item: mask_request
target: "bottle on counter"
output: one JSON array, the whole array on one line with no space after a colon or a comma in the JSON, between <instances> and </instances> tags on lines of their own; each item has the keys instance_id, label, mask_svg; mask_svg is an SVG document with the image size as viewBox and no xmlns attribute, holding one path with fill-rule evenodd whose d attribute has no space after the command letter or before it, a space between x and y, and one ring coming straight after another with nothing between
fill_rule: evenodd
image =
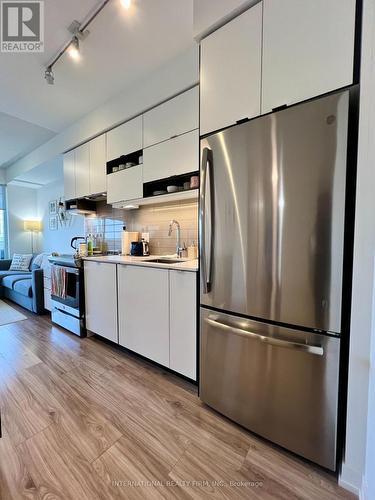
<instances>
[{"instance_id":1,"label":"bottle on counter","mask_svg":"<svg viewBox=\"0 0 375 500\"><path fill-rule=\"evenodd\" d=\"M101 233L99 233L98 236L98 247L100 251L100 253L104 253L105 252L105 248L104 235Z\"/></svg>"},{"instance_id":2,"label":"bottle on counter","mask_svg":"<svg viewBox=\"0 0 375 500\"><path fill-rule=\"evenodd\" d=\"M93 254L93 238L91 234L89 234L87 240L87 252L88 256L92 256Z\"/></svg>"},{"instance_id":3,"label":"bottle on counter","mask_svg":"<svg viewBox=\"0 0 375 500\"><path fill-rule=\"evenodd\" d=\"M101 254L100 241L100 239L99 234L95 234L94 236L93 234L93 253L94 255L98 255Z\"/></svg>"},{"instance_id":4,"label":"bottle on counter","mask_svg":"<svg viewBox=\"0 0 375 500\"><path fill-rule=\"evenodd\" d=\"M197 259L198 257L198 248L194 240L193 242L192 240L192 244L189 246L187 250L189 260L190 259Z\"/></svg>"}]
</instances>

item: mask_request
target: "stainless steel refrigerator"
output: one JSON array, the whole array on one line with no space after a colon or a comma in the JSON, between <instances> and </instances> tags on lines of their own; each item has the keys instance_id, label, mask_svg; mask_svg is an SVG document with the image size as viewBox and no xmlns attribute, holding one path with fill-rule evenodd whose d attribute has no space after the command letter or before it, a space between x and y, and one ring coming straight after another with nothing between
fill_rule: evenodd
<instances>
[{"instance_id":1,"label":"stainless steel refrigerator","mask_svg":"<svg viewBox=\"0 0 375 500\"><path fill-rule=\"evenodd\" d=\"M200 397L205 403L254 432L333 471L336 466L337 420L343 271L345 197L349 100L348 90L285 109L224 130L201 140L200 251L201 264L200 331Z\"/></svg>"}]
</instances>

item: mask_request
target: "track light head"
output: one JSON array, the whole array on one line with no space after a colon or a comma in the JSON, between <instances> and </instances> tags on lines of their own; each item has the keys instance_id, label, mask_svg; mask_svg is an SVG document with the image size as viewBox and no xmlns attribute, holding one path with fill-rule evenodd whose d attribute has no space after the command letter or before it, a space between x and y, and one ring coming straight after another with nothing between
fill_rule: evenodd
<instances>
[{"instance_id":1,"label":"track light head","mask_svg":"<svg viewBox=\"0 0 375 500\"><path fill-rule=\"evenodd\" d=\"M129 9L131 6L131 0L121 0L121 4L125 9Z\"/></svg>"},{"instance_id":2,"label":"track light head","mask_svg":"<svg viewBox=\"0 0 375 500\"><path fill-rule=\"evenodd\" d=\"M74 60L78 60L80 57L80 53L79 40L77 36L73 37L71 44L69 45L68 52L71 58L72 57Z\"/></svg>"},{"instance_id":3,"label":"track light head","mask_svg":"<svg viewBox=\"0 0 375 500\"><path fill-rule=\"evenodd\" d=\"M68 30L73 36L78 38L81 41L85 40L90 33L90 31L86 29L85 30L81 30L81 24L79 21L75 20L69 25Z\"/></svg>"},{"instance_id":4,"label":"track light head","mask_svg":"<svg viewBox=\"0 0 375 500\"><path fill-rule=\"evenodd\" d=\"M49 85L54 85L54 74L51 66L48 66L45 71L45 79Z\"/></svg>"}]
</instances>

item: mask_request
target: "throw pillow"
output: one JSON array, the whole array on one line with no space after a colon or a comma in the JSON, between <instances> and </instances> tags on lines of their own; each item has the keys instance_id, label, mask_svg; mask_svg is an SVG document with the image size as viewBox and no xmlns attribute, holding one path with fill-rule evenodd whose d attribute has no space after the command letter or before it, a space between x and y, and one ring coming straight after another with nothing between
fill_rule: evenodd
<instances>
[{"instance_id":1,"label":"throw pillow","mask_svg":"<svg viewBox=\"0 0 375 500\"><path fill-rule=\"evenodd\" d=\"M31 269L39 269L42 265L43 259L45 254L43 253L40 254L35 256L32 261L31 265Z\"/></svg>"},{"instance_id":2,"label":"throw pillow","mask_svg":"<svg viewBox=\"0 0 375 500\"><path fill-rule=\"evenodd\" d=\"M34 266L41 267L43 261L44 253L41 253L35 257L34 258L33 263L32 265Z\"/></svg>"},{"instance_id":3,"label":"throw pillow","mask_svg":"<svg viewBox=\"0 0 375 500\"><path fill-rule=\"evenodd\" d=\"M29 268L32 257L33 257L32 254L14 254L13 257L11 265L9 270L12 271L16 271L29 272Z\"/></svg>"}]
</instances>

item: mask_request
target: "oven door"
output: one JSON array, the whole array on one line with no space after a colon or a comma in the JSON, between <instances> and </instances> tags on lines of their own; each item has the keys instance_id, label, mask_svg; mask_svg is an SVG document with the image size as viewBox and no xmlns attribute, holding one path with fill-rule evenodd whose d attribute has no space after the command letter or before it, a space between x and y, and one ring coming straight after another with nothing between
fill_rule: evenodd
<instances>
[{"instance_id":1,"label":"oven door","mask_svg":"<svg viewBox=\"0 0 375 500\"><path fill-rule=\"evenodd\" d=\"M64 270L65 274L65 283L64 287L53 287L53 289L60 289L62 293L52 293L51 297L53 301L59 302L60 303L67 307L75 310L79 310L80 306L80 270L76 268L67 267L63 266L57 266ZM54 279L54 273L52 273L52 279Z\"/></svg>"}]
</instances>

